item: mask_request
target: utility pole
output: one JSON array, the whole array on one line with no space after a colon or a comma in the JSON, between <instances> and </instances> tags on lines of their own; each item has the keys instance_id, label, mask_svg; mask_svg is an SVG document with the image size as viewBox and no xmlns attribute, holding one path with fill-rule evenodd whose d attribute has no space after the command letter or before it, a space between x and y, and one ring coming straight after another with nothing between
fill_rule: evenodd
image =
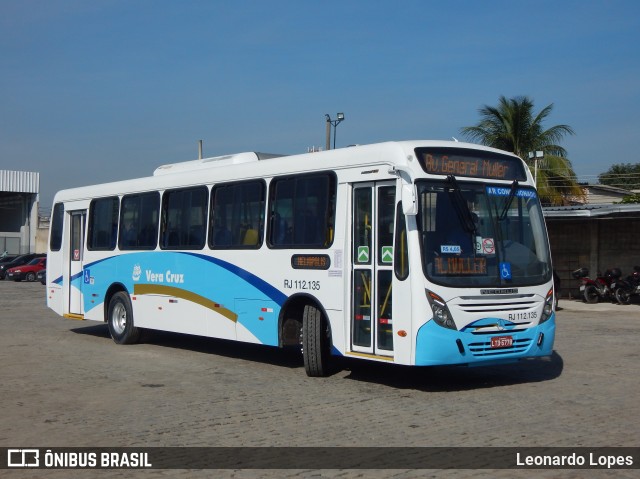
<instances>
[{"instance_id":1,"label":"utility pole","mask_svg":"<svg viewBox=\"0 0 640 479\"><path fill-rule=\"evenodd\" d=\"M537 189L537 179L538 161L543 158L545 152L541 151L530 151L528 154L529 159L534 161L534 182Z\"/></svg>"},{"instance_id":2,"label":"utility pole","mask_svg":"<svg viewBox=\"0 0 640 479\"><path fill-rule=\"evenodd\" d=\"M331 126L333 125L334 129L333 140L333 149L335 149L335 145L336 129L338 124L342 122L345 118L344 113L337 113L337 120L331 120L329 114L325 114L326 122L326 150L331 150Z\"/></svg>"},{"instance_id":3,"label":"utility pole","mask_svg":"<svg viewBox=\"0 0 640 479\"><path fill-rule=\"evenodd\" d=\"M325 115L326 119L326 139L325 150L330 150L331 146L331 121L330 116L327 114Z\"/></svg>"}]
</instances>

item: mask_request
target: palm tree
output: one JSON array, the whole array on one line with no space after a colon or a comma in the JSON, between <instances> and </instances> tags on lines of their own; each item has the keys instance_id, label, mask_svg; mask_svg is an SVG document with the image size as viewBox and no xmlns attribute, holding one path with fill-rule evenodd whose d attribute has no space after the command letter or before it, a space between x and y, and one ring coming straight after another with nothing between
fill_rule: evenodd
<instances>
[{"instance_id":1,"label":"palm tree","mask_svg":"<svg viewBox=\"0 0 640 479\"><path fill-rule=\"evenodd\" d=\"M475 126L461 128L461 133L468 138L489 146L512 152L522 158L531 168L535 166L529 158L529 152L544 151L544 158L537 170L537 187L543 202L553 204L565 204L568 196L583 197L583 192L578 184L571 163L566 156L566 150L558 144L565 136L575 134L569 125L556 125L544 130L542 123L550 114L553 108L552 103L535 115L532 100L525 96L508 99L501 95L497 107L486 105L479 109L481 121Z\"/></svg>"}]
</instances>

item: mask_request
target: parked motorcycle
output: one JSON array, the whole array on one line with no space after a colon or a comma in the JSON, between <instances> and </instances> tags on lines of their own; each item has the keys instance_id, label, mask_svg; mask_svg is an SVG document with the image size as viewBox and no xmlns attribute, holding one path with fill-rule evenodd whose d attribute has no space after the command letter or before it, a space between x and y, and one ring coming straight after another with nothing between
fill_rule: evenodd
<instances>
[{"instance_id":1,"label":"parked motorcycle","mask_svg":"<svg viewBox=\"0 0 640 479\"><path fill-rule=\"evenodd\" d=\"M640 266L634 266L634 270L632 274L628 276L625 280L617 280L614 289L614 295L617 301L621 304L630 304L632 295L640 295Z\"/></svg>"},{"instance_id":2,"label":"parked motorcycle","mask_svg":"<svg viewBox=\"0 0 640 479\"><path fill-rule=\"evenodd\" d=\"M588 277L590 271L586 268L581 268L571 273L574 278L579 280L583 283L579 287L585 301L590 304L594 304L601 300L608 300L612 301L615 297L614 291L611 286L614 283L621 277L622 274L619 268L614 268L606 270L604 275L598 274L595 280Z\"/></svg>"}]
</instances>

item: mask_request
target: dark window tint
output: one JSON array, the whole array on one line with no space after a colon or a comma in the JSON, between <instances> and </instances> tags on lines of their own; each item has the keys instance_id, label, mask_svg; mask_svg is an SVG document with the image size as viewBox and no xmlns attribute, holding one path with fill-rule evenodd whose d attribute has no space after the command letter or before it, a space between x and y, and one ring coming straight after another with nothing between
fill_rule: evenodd
<instances>
[{"instance_id":1,"label":"dark window tint","mask_svg":"<svg viewBox=\"0 0 640 479\"><path fill-rule=\"evenodd\" d=\"M204 186L192 188L166 191L163 196L161 239L161 249L202 249L205 243L208 189Z\"/></svg>"},{"instance_id":2,"label":"dark window tint","mask_svg":"<svg viewBox=\"0 0 640 479\"><path fill-rule=\"evenodd\" d=\"M398 203L396 213L397 218L396 225L394 255L394 269L396 276L399 280L404 280L408 277L409 271L408 256L406 219L402 209L401 203Z\"/></svg>"},{"instance_id":3,"label":"dark window tint","mask_svg":"<svg viewBox=\"0 0 640 479\"><path fill-rule=\"evenodd\" d=\"M210 248L260 248L262 241L264 226L265 184L261 181L246 182L215 186L212 191L212 202L209 241Z\"/></svg>"},{"instance_id":4,"label":"dark window tint","mask_svg":"<svg viewBox=\"0 0 640 479\"><path fill-rule=\"evenodd\" d=\"M115 249L117 238L117 231L119 208L119 199L116 197L97 199L91 202L89 214L89 227L87 244L88 250L111 250Z\"/></svg>"},{"instance_id":5,"label":"dark window tint","mask_svg":"<svg viewBox=\"0 0 640 479\"><path fill-rule=\"evenodd\" d=\"M58 251L61 249L63 233L64 207L63 203L59 203L54 206L52 217L51 219L50 246L51 251Z\"/></svg>"},{"instance_id":6,"label":"dark window tint","mask_svg":"<svg viewBox=\"0 0 640 479\"><path fill-rule=\"evenodd\" d=\"M85 217L84 212L75 212L70 215L71 223L71 248L72 254L71 261L76 262L82 261L83 247L83 240Z\"/></svg>"},{"instance_id":7,"label":"dark window tint","mask_svg":"<svg viewBox=\"0 0 640 479\"><path fill-rule=\"evenodd\" d=\"M391 253L393 246L393 242L395 203L395 186L383 186L378 188L377 203L378 208L377 217L377 234L378 264L388 264L392 262Z\"/></svg>"},{"instance_id":8,"label":"dark window tint","mask_svg":"<svg viewBox=\"0 0 640 479\"><path fill-rule=\"evenodd\" d=\"M275 178L270 185L270 221L269 244L273 247L309 247L324 248L329 247L333 240L335 213L336 180L334 174L324 173L294 177Z\"/></svg>"},{"instance_id":9,"label":"dark window tint","mask_svg":"<svg viewBox=\"0 0 640 479\"><path fill-rule=\"evenodd\" d=\"M372 243L372 233L371 229L372 211L372 188L368 187L354 189L353 202L354 210L353 214L354 222L353 256L354 262L358 264L370 264L370 254ZM366 254L359 254L362 252L366 252Z\"/></svg>"},{"instance_id":10,"label":"dark window tint","mask_svg":"<svg viewBox=\"0 0 640 479\"><path fill-rule=\"evenodd\" d=\"M157 237L159 213L159 193L155 192L129 195L122 197L118 245L121 250L149 249L155 249L157 242Z\"/></svg>"}]
</instances>

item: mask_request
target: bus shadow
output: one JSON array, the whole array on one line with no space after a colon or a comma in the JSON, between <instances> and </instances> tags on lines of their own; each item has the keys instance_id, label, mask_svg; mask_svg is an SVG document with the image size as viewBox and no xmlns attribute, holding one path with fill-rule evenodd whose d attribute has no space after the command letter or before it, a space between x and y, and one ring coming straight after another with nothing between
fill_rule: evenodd
<instances>
[{"instance_id":1,"label":"bus shadow","mask_svg":"<svg viewBox=\"0 0 640 479\"><path fill-rule=\"evenodd\" d=\"M474 367L459 366L415 367L372 362L350 358L333 356L331 366L331 376L338 381L342 379L372 383L400 389L411 389L429 392L459 391L498 387L535 382L549 381L560 376L563 369L563 358L555 351L550 357L529 359L515 363L496 366ZM297 369L304 375L302 356L299 349L282 349L261 345L169 332L150 330L143 330L141 343L160 347L190 351L252 362L268 364L278 367ZM111 340L107 324L99 324L70 329L73 333Z\"/></svg>"},{"instance_id":2,"label":"bus shadow","mask_svg":"<svg viewBox=\"0 0 640 479\"><path fill-rule=\"evenodd\" d=\"M102 324L96 324L89 326L83 326L75 328L71 328L70 331L76 334L87 335L91 336L111 339L111 337L106 323Z\"/></svg>"},{"instance_id":3,"label":"bus shadow","mask_svg":"<svg viewBox=\"0 0 640 479\"><path fill-rule=\"evenodd\" d=\"M379 384L400 389L412 389L427 392L438 392L459 391L498 387L553 380L559 377L563 370L563 359L555 350L550 357L526 359L515 363L502 365L470 367L464 366L449 366L415 367L367 362L349 359L344 365L349 372L345 379Z\"/></svg>"},{"instance_id":4,"label":"bus shadow","mask_svg":"<svg viewBox=\"0 0 640 479\"><path fill-rule=\"evenodd\" d=\"M191 351L200 353L209 354L247 361L264 363L289 368L303 368L303 360L299 349L282 349L261 345L178 333L144 329L139 343L167 348ZM99 324L90 326L71 329L72 332L111 340L107 324Z\"/></svg>"}]
</instances>

